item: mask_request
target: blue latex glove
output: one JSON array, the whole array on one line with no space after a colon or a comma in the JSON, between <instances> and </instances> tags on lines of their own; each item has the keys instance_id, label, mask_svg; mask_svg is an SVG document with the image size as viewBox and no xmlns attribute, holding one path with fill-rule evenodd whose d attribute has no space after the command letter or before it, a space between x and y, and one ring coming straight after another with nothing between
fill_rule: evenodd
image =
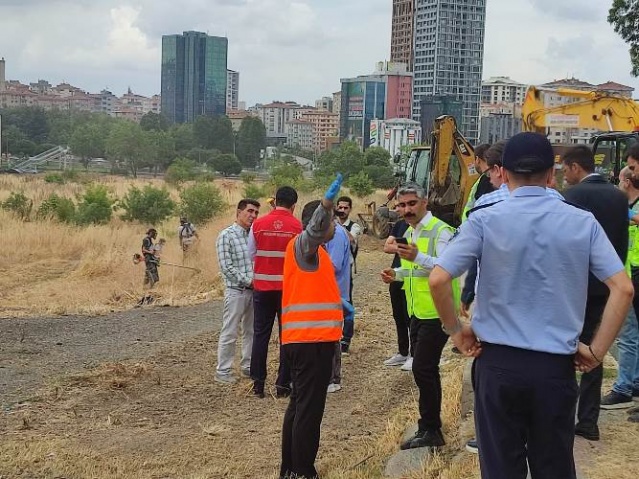
<instances>
[{"instance_id":1,"label":"blue latex glove","mask_svg":"<svg viewBox=\"0 0 639 479\"><path fill-rule=\"evenodd\" d=\"M635 212L633 210L629 209L628 214L628 219L631 220L635 216Z\"/></svg>"},{"instance_id":2,"label":"blue latex glove","mask_svg":"<svg viewBox=\"0 0 639 479\"><path fill-rule=\"evenodd\" d=\"M337 173L336 179L334 180L326 191L324 196L326 200L334 201L338 194L343 181L343 177L341 173Z\"/></svg>"},{"instance_id":3,"label":"blue latex glove","mask_svg":"<svg viewBox=\"0 0 639 479\"><path fill-rule=\"evenodd\" d=\"M352 322L354 320L354 316L355 312L354 307L346 300L342 298L341 300L344 317L344 321L348 321Z\"/></svg>"}]
</instances>

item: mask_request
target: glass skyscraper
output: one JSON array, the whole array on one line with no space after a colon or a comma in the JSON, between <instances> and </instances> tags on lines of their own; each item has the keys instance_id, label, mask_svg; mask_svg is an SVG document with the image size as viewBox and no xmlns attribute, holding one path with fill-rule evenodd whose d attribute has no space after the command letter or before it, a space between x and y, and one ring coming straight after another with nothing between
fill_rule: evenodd
<instances>
[{"instance_id":1,"label":"glass skyscraper","mask_svg":"<svg viewBox=\"0 0 639 479\"><path fill-rule=\"evenodd\" d=\"M462 118L457 118L458 125L463 134L472 142L477 141L479 137L479 110L482 76L486 6L485 0L415 0L414 19L414 66L413 119L421 120L420 105L425 97L441 95L452 96L463 102Z\"/></svg>"},{"instance_id":2,"label":"glass skyscraper","mask_svg":"<svg viewBox=\"0 0 639 479\"><path fill-rule=\"evenodd\" d=\"M192 122L198 115L222 115L226 113L227 65L228 38L210 36L200 32L189 31L179 35L166 35L162 37L161 105L161 110L171 123Z\"/></svg>"}]
</instances>

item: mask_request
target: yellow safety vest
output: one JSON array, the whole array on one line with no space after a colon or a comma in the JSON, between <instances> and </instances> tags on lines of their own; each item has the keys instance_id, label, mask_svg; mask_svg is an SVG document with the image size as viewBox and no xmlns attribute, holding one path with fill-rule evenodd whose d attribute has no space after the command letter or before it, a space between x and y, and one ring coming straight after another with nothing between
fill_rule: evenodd
<instances>
[{"instance_id":1,"label":"yellow safety vest","mask_svg":"<svg viewBox=\"0 0 639 479\"><path fill-rule=\"evenodd\" d=\"M474 208L475 202L475 196L479 183L481 179L485 174L484 172L475 182L471 188L467 200L466 204L462 212L462 223L467 219L469 211Z\"/></svg>"},{"instance_id":2,"label":"yellow safety vest","mask_svg":"<svg viewBox=\"0 0 639 479\"><path fill-rule=\"evenodd\" d=\"M404 287L409 315L421 319L438 319L439 315L435 307L431 294L428 279L429 273L416 263L403 259L401 259L401 268L409 273L404 278ZM436 246L438 238L443 230L455 231L453 227L438 219L433 216L428 223L419 233L416 246L420 252L433 257L437 256ZM461 294L458 279L454 279L452 284L455 308L459 305ZM404 235L410 243L414 229L410 226Z\"/></svg>"},{"instance_id":3,"label":"yellow safety vest","mask_svg":"<svg viewBox=\"0 0 639 479\"><path fill-rule=\"evenodd\" d=\"M630 224L629 229L629 240L627 260L627 268L632 267L634 268L639 267L639 225ZM634 203L632 204L633 208L634 208ZM631 208L633 211L635 210Z\"/></svg>"}]
</instances>

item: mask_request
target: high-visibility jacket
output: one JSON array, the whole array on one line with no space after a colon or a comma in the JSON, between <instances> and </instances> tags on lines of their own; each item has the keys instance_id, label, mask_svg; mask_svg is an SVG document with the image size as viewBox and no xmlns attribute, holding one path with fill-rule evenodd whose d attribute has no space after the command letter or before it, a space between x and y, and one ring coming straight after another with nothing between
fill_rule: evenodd
<instances>
[{"instance_id":1,"label":"high-visibility jacket","mask_svg":"<svg viewBox=\"0 0 639 479\"><path fill-rule=\"evenodd\" d=\"M256 291L282 291L282 275L284 259L286 248L291 239L302 231L302 223L287 210L276 209L264 216L256 219L251 227L257 248L254 265L254 277L253 286Z\"/></svg>"},{"instance_id":2,"label":"high-visibility jacket","mask_svg":"<svg viewBox=\"0 0 639 479\"><path fill-rule=\"evenodd\" d=\"M629 241L627 259L626 263L628 267L639 268L639 226L634 224L630 223L629 228ZM629 205L631 210L634 212L639 199L636 199L633 203Z\"/></svg>"},{"instance_id":3,"label":"high-visibility jacket","mask_svg":"<svg viewBox=\"0 0 639 479\"><path fill-rule=\"evenodd\" d=\"M474 205L476 201L475 194L476 196L478 186L482 177L486 174L480 175L471 188L464 208L462 212L462 223L467 219L469 211L474 208Z\"/></svg>"},{"instance_id":4,"label":"high-visibility jacket","mask_svg":"<svg viewBox=\"0 0 639 479\"><path fill-rule=\"evenodd\" d=\"M295 256L295 240L289 242L284 260L281 327L281 341L283 345L293 343L337 342L342 338L343 313L339 289L329 254L322 247L318 249L319 263L316 271L305 271L298 266Z\"/></svg>"},{"instance_id":5,"label":"high-visibility jacket","mask_svg":"<svg viewBox=\"0 0 639 479\"><path fill-rule=\"evenodd\" d=\"M429 273L416 263L402 259L401 264L402 269L407 270L408 274L403 278L409 316L414 316L419 319L435 319L439 317L432 298L428 280ZM433 257L437 257L436 245L441 232L445 230L454 231L452 227L437 218L432 217L428 223L420 230L416 245L420 252ZM452 283L454 303L458 307L461 295L458 279L454 279ZM414 229L410 226L404 235L410 243Z\"/></svg>"}]
</instances>

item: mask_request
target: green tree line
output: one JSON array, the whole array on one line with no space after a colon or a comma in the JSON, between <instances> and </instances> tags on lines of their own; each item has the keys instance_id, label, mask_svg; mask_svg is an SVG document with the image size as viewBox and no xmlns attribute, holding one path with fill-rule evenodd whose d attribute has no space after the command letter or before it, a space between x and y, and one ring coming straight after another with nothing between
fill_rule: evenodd
<instances>
[{"instance_id":1,"label":"green tree line","mask_svg":"<svg viewBox=\"0 0 639 479\"><path fill-rule=\"evenodd\" d=\"M164 171L177 160L190 160L224 174L238 174L243 168L254 168L259 162L261 150L266 147L266 134L264 126L260 119L253 117L243 119L238 132L234 132L229 118L225 116L213 117L200 116L191 124L169 125L164 116L150 112L143 116L139 124L101 114L76 111L46 110L26 107L0 110L2 118L2 140L0 151L18 157L33 156L58 145L70 147L72 152L87 169L92 159L101 158L110 161L112 172L126 172L135 177L140 169L146 169L156 173Z\"/></svg>"}]
</instances>

